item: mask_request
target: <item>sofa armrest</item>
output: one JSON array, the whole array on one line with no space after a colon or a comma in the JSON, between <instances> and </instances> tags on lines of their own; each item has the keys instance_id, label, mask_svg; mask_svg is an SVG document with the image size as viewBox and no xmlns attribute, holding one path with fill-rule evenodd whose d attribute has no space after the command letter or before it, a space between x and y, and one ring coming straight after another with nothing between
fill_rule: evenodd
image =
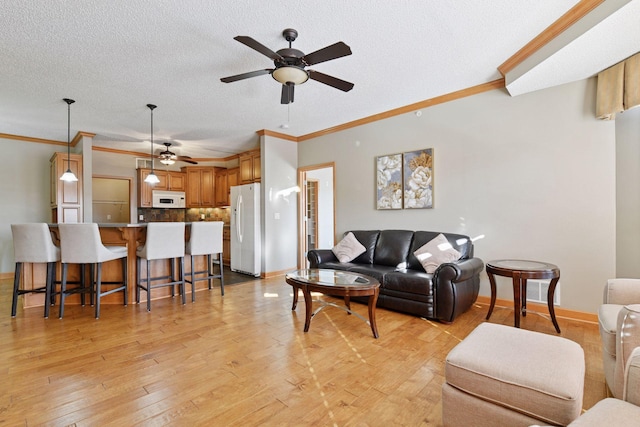
<instances>
[{"instance_id":1,"label":"sofa armrest","mask_svg":"<svg viewBox=\"0 0 640 427\"><path fill-rule=\"evenodd\" d=\"M326 262L334 262L339 260L337 258L331 249L314 249L307 252L307 258L310 263L310 268L318 268L318 264L319 265Z\"/></svg>"},{"instance_id":2,"label":"sofa armrest","mask_svg":"<svg viewBox=\"0 0 640 427\"><path fill-rule=\"evenodd\" d=\"M612 304L625 305L629 304L640 303L640 279L628 279L620 278L618 279L609 279L604 289L603 302L605 304Z\"/></svg>"},{"instance_id":3,"label":"sofa armrest","mask_svg":"<svg viewBox=\"0 0 640 427\"><path fill-rule=\"evenodd\" d=\"M434 283L442 281L457 282L463 282L479 274L484 269L484 264L482 260L478 258L471 258L469 259L461 260L454 262L441 264L434 273Z\"/></svg>"},{"instance_id":4,"label":"sofa armrest","mask_svg":"<svg viewBox=\"0 0 640 427\"><path fill-rule=\"evenodd\" d=\"M479 293L480 273L483 270L484 264L480 258L471 258L450 263L441 264L434 273L433 280L434 306L435 318L444 322L452 322L459 315L466 311L476 300Z\"/></svg>"}]
</instances>

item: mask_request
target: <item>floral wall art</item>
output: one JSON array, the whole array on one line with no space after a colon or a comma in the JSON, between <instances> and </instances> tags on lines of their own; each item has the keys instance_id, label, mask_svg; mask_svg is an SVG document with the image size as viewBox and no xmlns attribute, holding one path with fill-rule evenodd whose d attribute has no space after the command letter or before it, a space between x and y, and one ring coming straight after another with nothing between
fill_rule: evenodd
<instances>
[{"instance_id":1,"label":"floral wall art","mask_svg":"<svg viewBox=\"0 0 640 427\"><path fill-rule=\"evenodd\" d=\"M394 154L377 157L377 209L402 209L402 198L403 194L402 189L402 154Z\"/></svg>"},{"instance_id":2,"label":"floral wall art","mask_svg":"<svg viewBox=\"0 0 640 427\"><path fill-rule=\"evenodd\" d=\"M376 158L377 188L377 209L406 209L433 208L433 149L429 148L405 153L380 156Z\"/></svg>"},{"instance_id":3,"label":"floral wall art","mask_svg":"<svg viewBox=\"0 0 640 427\"><path fill-rule=\"evenodd\" d=\"M433 208L433 149L431 148L411 152L403 153L404 175L404 207L408 209L419 208Z\"/></svg>"}]
</instances>

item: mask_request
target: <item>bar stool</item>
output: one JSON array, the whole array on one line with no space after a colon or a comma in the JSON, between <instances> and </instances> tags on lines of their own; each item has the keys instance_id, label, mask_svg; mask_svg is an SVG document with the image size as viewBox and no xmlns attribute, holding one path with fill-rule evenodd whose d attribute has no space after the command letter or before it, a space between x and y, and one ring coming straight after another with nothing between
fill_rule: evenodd
<instances>
[{"instance_id":1,"label":"bar stool","mask_svg":"<svg viewBox=\"0 0 640 427\"><path fill-rule=\"evenodd\" d=\"M220 279L221 295L224 296L224 284L222 255L223 233L223 228L224 222L219 221L213 222L195 222L190 225L190 238L186 245L185 253L191 256L190 262L191 266L190 280L184 280L191 284L192 302L195 302L195 281L208 280L208 288L212 290L212 279ZM207 270L195 271L194 257L206 255L207 259ZM212 254L218 254L219 274L213 275ZM204 277L195 277L195 275L206 274Z\"/></svg>"},{"instance_id":2,"label":"bar stool","mask_svg":"<svg viewBox=\"0 0 640 427\"><path fill-rule=\"evenodd\" d=\"M44 310L44 317L49 318L49 306L55 302L55 270L56 262L61 261L60 249L53 242L48 225L44 223L32 223L28 224L11 224L13 241L15 264L14 284L11 317L16 317L18 295L32 293L45 293ZM47 263L46 281L44 286L32 289L19 289L22 267L22 263Z\"/></svg>"},{"instance_id":3,"label":"bar stool","mask_svg":"<svg viewBox=\"0 0 640 427\"><path fill-rule=\"evenodd\" d=\"M64 300L70 294L90 292L92 304L95 282L95 318L98 319L100 315L100 305L102 297L122 290L124 299L124 305L127 306L128 302L127 277L127 248L120 246L104 246L100 237L98 225L94 223L82 223L78 224L58 224L60 235L62 274L61 296L59 316L62 319L64 312ZM67 289L68 264L91 264L91 283L88 288L83 286L72 289ZM123 278L121 282L102 282L102 263L121 258ZM121 285L104 292L102 290L102 285Z\"/></svg>"},{"instance_id":4,"label":"bar stool","mask_svg":"<svg viewBox=\"0 0 640 427\"><path fill-rule=\"evenodd\" d=\"M159 287L171 286L171 295L175 297L175 284L179 285L182 298L182 304L186 303L184 274L185 236L185 222L178 222L160 223L154 222L148 224L146 228L146 241L144 246L138 248L136 252L137 258L137 271L136 302L140 303L140 294L141 288L147 292L147 311L151 310L151 303L150 290ZM170 275L164 276L151 277L150 260L170 259ZM143 283L141 276L141 268L142 260L146 260L146 266L147 276L145 279L146 287ZM175 258L179 259L180 264L179 273L179 280L175 280ZM150 282L159 280L170 280L167 282L159 283L154 285Z\"/></svg>"}]
</instances>

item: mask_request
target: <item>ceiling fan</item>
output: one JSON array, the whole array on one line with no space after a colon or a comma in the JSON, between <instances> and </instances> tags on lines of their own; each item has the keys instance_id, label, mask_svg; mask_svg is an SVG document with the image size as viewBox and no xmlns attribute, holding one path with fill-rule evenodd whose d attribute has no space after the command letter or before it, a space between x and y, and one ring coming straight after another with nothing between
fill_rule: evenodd
<instances>
[{"instance_id":1,"label":"ceiling fan","mask_svg":"<svg viewBox=\"0 0 640 427\"><path fill-rule=\"evenodd\" d=\"M310 79L320 82L346 92L353 88L354 84L310 69L304 69L306 67L352 54L350 47L341 41L306 55L302 52L291 47L292 42L296 40L298 33L295 29L284 29L282 35L289 43L289 48L284 48L275 52L248 36L236 36L234 39L270 58L274 61L275 68L264 69L227 77L221 78L222 82L229 83L269 73L274 79L282 84L281 104L287 104L294 102L294 86L305 82Z\"/></svg>"},{"instance_id":2,"label":"ceiling fan","mask_svg":"<svg viewBox=\"0 0 640 427\"><path fill-rule=\"evenodd\" d=\"M188 156L179 156L174 153L170 151L170 147L172 144L168 142L165 142L162 144L166 146L165 151L160 152L160 153L154 157L158 158L162 164L169 165L173 164L177 161L183 161L187 163L194 164L198 163Z\"/></svg>"}]
</instances>

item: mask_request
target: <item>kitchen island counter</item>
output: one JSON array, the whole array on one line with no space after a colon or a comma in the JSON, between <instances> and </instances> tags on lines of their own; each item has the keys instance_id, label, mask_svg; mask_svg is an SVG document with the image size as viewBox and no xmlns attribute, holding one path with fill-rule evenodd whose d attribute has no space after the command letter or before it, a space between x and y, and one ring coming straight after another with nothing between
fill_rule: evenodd
<instances>
[{"instance_id":1,"label":"kitchen island counter","mask_svg":"<svg viewBox=\"0 0 640 427\"><path fill-rule=\"evenodd\" d=\"M146 237L146 229L147 223L98 223L102 243L106 246L122 246L127 248L127 260L128 294L130 305L135 304L135 299L137 272L136 251L138 247L144 245ZM46 264L25 264L23 269L24 289L32 289L45 281L46 275ZM103 263L103 281L121 281L122 275L119 259ZM170 260L158 260L152 262L151 272L152 277L168 275L170 270ZM44 302L44 294L24 294L24 308L42 306ZM101 304L122 304L122 293L117 293L103 297ZM153 299L168 297L172 294L170 287L153 289L152 294ZM80 273L80 269L78 265L69 265L69 281L78 281ZM206 257L200 256L195 259L195 271L201 271L206 269ZM49 224L54 242L59 245L58 223ZM66 299L67 304L79 304L79 295L74 295ZM190 257L185 254L185 278L190 272ZM209 288L206 281L197 281L196 286L196 291ZM60 280L60 264L58 263L56 270L56 281ZM141 276L146 277L146 266L143 262ZM185 242L189 237L189 222L186 228ZM143 291L141 304L146 297ZM188 294L191 286L186 286Z\"/></svg>"}]
</instances>

